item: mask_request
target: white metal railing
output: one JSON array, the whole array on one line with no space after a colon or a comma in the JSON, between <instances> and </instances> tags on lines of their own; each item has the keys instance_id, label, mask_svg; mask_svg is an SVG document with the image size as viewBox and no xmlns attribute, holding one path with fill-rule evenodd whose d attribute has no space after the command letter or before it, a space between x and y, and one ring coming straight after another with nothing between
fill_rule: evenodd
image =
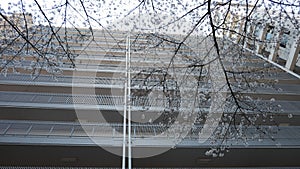
<instances>
[{"instance_id":1,"label":"white metal railing","mask_svg":"<svg viewBox=\"0 0 300 169\"><path fill-rule=\"evenodd\" d=\"M11 141L16 141L21 138L22 144L26 144L25 140L22 139L39 138L39 142L47 139L63 138L64 144L68 144L67 140L70 139L79 139L90 138L115 138L118 140L122 139L123 124L119 123L88 123L41 121L31 121L9 120L0 120L0 143L4 143L9 137ZM300 126L286 126L272 127L278 132L270 137L266 135L255 134L257 129L255 126L247 128L244 133L245 137L248 137L248 146L271 146L280 143L280 147L291 146L300 146L300 138L299 134L300 130ZM149 139L155 140L158 139L167 140L176 138L176 132L168 132L168 126L157 124L142 123L140 124L135 123L131 125L131 142L140 139L144 140L143 144L147 145L147 140L151 142ZM187 136L183 140L182 144L186 146L193 146L198 145L199 133L202 129L204 125L194 125ZM246 143L242 142L236 143L237 140L228 138L227 143L230 144L238 144L242 145ZM260 126L260 128L270 129L270 126ZM203 144L209 146L211 143ZM261 141L262 138L265 141Z\"/></svg>"},{"instance_id":2,"label":"white metal railing","mask_svg":"<svg viewBox=\"0 0 300 169\"><path fill-rule=\"evenodd\" d=\"M27 105L32 107L42 107L55 108L57 105L61 108L72 108L74 104L86 108L90 109L99 108L105 110L114 110L118 109L123 110L124 100L124 96L102 95L86 95L74 94L52 93L42 93L24 92L0 91L0 104L3 106L23 106ZM145 96L131 96L130 99L131 105L131 109L135 111L144 110L155 111L153 112L168 110L172 107L178 108L178 111L189 111L189 107L185 107L184 103L195 101L193 99L183 98L178 97L173 98L171 104L169 99L164 97L160 98L156 98ZM286 113L297 112L298 106L294 107L288 106L292 102L297 105L298 100L283 100L279 99L274 101L274 105L275 104L281 105L284 112L281 113ZM210 107L210 102L204 101L203 102L202 106L196 109L195 111L205 111ZM282 93L278 93L278 97L291 97L296 98L300 94L294 93L283 95ZM255 103L261 105L267 104L271 101L268 99L266 100L261 100ZM294 86L295 89L290 91L297 90L296 86Z\"/></svg>"},{"instance_id":3,"label":"white metal railing","mask_svg":"<svg viewBox=\"0 0 300 169\"><path fill-rule=\"evenodd\" d=\"M111 137L113 138L118 137L122 137L122 133L123 125L120 123L85 123L87 124L81 123L70 122L44 121L31 121L9 120L0 120L0 137L3 136L37 136L52 137L56 136L71 137ZM131 130L134 138L139 138L144 137L148 135L152 135L155 136L162 133L158 131L165 131L168 127L163 125L155 124L131 124L132 128Z\"/></svg>"},{"instance_id":4,"label":"white metal railing","mask_svg":"<svg viewBox=\"0 0 300 169\"><path fill-rule=\"evenodd\" d=\"M102 105L115 106L120 106L124 104L124 96L102 95L83 95L55 93L38 93L16 92L0 92L0 102L17 103L17 102L24 103L35 103L42 104L40 103L53 104L79 104L92 105L96 104L100 106ZM153 108L157 107L162 109L169 107L169 100L166 98L150 98L146 96L128 96L128 99L130 99L131 105L136 107Z\"/></svg>"}]
</instances>

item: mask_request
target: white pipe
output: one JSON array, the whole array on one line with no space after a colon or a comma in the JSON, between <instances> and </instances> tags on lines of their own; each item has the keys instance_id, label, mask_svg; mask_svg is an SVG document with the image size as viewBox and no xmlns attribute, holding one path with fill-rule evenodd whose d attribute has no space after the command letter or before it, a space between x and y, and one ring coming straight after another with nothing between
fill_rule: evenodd
<instances>
[{"instance_id":1,"label":"white pipe","mask_svg":"<svg viewBox=\"0 0 300 169\"><path fill-rule=\"evenodd\" d=\"M128 169L131 169L132 167L131 152L132 154L131 145L131 75L130 71L131 63L130 65L131 60L130 51L130 34L128 37L128 70L127 68L128 72L127 74L128 76Z\"/></svg>"},{"instance_id":2,"label":"white pipe","mask_svg":"<svg viewBox=\"0 0 300 169\"><path fill-rule=\"evenodd\" d=\"M125 80L124 89L124 106L123 123L123 137L122 154L122 169L125 169L126 165L125 167L126 161L125 162L126 152L126 124L127 108L127 80ZM125 76L127 79L127 73L128 69L127 64L128 61L127 42L128 39L126 39L126 65Z\"/></svg>"}]
</instances>

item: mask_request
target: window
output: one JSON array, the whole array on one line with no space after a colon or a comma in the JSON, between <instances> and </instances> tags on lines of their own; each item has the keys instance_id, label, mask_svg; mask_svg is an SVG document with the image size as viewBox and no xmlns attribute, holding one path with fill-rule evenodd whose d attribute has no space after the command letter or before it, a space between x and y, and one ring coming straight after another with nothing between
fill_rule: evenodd
<instances>
[{"instance_id":1,"label":"window","mask_svg":"<svg viewBox=\"0 0 300 169\"><path fill-rule=\"evenodd\" d=\"M288 40L289 40L289 36L290 32L288 31L284 31L280 40L280 47L286 48Z\"/></svg>"},{"instance_id":2,"label":"window","mask_svg":"<svg viewBox=\"0 0 300 169\"><path fill-rule=\"evenodd\" d=\"M274 26L268 26L266 35L265 40L270 41L272 40L273 36L273 34Z\"/></svg>"}]
</instances>

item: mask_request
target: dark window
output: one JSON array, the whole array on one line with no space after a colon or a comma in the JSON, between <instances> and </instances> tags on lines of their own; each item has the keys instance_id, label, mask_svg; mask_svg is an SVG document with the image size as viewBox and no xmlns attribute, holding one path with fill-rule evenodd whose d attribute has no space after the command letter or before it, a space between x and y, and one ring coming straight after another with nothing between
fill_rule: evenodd
<instances>
[{"instance_id":1,"label":"dark window","mask_svg":"<svg viewBox=\"0 0 300 169\"><path fill-rule=\"evenodd\" d=\"M280 40L280 47L286 48L288 40L289 40L289 36L290 32L289 31L285 31L285 33L284 31Z\"/></svg>"}]
</instances>

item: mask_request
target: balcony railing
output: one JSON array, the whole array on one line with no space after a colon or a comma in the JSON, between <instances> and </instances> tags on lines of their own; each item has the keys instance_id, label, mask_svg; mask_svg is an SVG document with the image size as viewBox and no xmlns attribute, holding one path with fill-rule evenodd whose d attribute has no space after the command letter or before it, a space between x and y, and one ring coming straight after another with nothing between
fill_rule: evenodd
<instances>
[{"instance_id":1,"label":"balcony railing","mask_svg":"<svg viewBox=\"0 0 300 169\"><path fill-rule=\"evenodd\" d=\"M122 135L123 124L113 123L106 124L92 123L59 122L45 121L34 121L0 120L0 142L11 143L20 143L25 144L29 143L34 144L46 143L55 144L69 144L68 140L72 140L74 144L96 144L89 139L94 139L106 141L107 145L107 139L115 140L116 145L119 145ZM291 146L296 147L300 146L300 139L299 134L300 130L300 126L294 126L288 127L280 126L278 132L272 136L272 138L266 135L252 135L256 129L254 126L247 129L245 135L249 137L248 139L247 146L252 147L273 147L282 148ZM153 143L155 141L172 140L168 143L171 143L173 139L176 139L176 131L173 132L167 131L168 126L165 126L157 124L132 124L131 128L133 141L139 144L147 145ZM210 143L198 144L199 135L198 134L204 126L202 125L194 125L178 146L206 146ZM236 142L236 140L228 138L228 144L232 144L232 146L245 147L244 142ZM113 142L109 142L110 145L115 143ZM59 142L50 142L55 140ZM268 125L263 127L268 128ZM104 144L105 142L100 142Z\"/></svg>"}]
</instances>

